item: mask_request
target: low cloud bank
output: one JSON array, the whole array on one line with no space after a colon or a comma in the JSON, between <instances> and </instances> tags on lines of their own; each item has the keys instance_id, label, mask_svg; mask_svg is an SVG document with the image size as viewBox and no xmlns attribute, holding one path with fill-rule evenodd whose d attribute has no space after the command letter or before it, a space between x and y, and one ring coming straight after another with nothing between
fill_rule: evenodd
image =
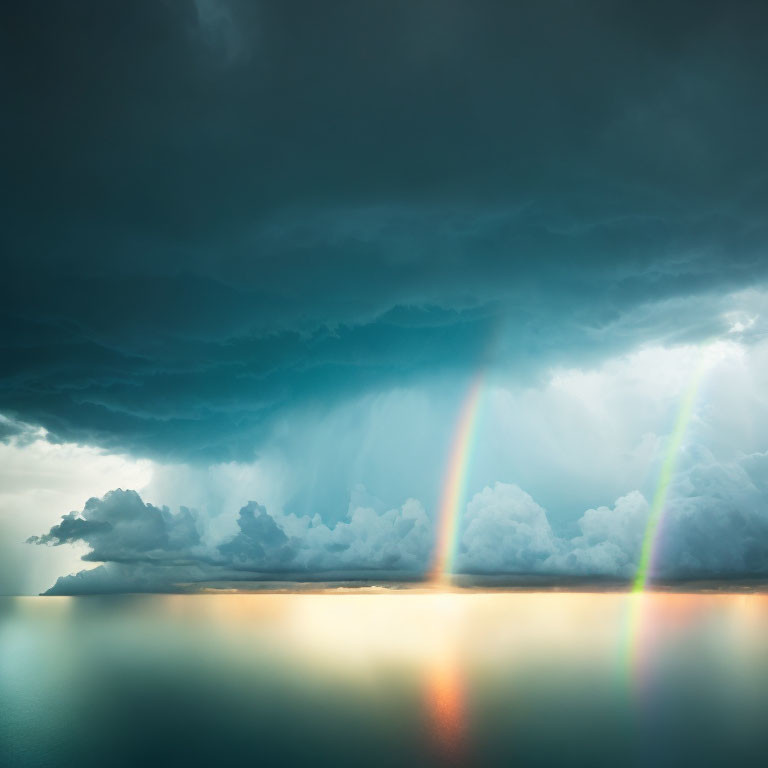
<instances>
[{"instance_id":1,"label":"low cloud bank","mask_svg":"<svg viewBox=\"0 0 768 768\"><path fill-rule=\"evenodd\" d=\"M271 514L253 500L239 510L236 535L218 543L207 540L205 518L184 507L177 514L144 502L136 491L118 489L88 501L81 513L71 512L44 535L31 537L28 542L56 546L81 540L92 549L82 560L104 563L96 568L60 578L46 594L75 594L91 592L152 591L173 591L183 584L219 580L310 579L329 574L343 574L355 579L376 572L392 577L418 577L428 562L432 539L432 525L420 502L410 499L399 508L380 513L366 507L351 508L345 520L330 527L316 517Z\"/></svg>"},{"instance_id":2,"label":"low cloud bank","mask_svg":"<svg viewBox=\"0 0 768 768\"><path fill-rule=\"evenodd\" d=\"M511 573L558 574L571 577L602 577L631 580L636 571L650 512L648 500L636 489L616 500L613 506L588 509L577 522L579 534L571 538L556 537L545 512L529 495L516 486L498 483L477 494L468 505L458 568L463 571L482 574ZM698 447L682 457L682 467L670 491L654 548L653 575L660 579L756 578L768 575L768 453L752 454L730 464L719 464L709 452Z\"/></svg>"},{"instance_id":3,"label":"low cloud bank","mask_svg":"<svg viewBox=\"0 0 768 768\"><path fill-rule=\"evenodd\" d=\"M177 514L144 502L136 491L118 489L88 501L81 512L67 514L48 533L30 538L30 543L56 545L81 541L91 548L82 560L102 563L98 568L59 578L47 594L137 591L174 591L187 584L221 580L416 578L428 571L434 542L434 525L419 501L410 498L402 506L381 513L365 506L350 506L346 519L332 526L315 517L270 512L253 500L240 509L234 536L212 542L204 516L183 507ZM476 494L466 506L457 562L458 571L475 574L550 575L555 577L631 579L635 573L650 511L649 503L638 490L618 498L613 506L588 509L577 522L578 534L569 538L556 534L543 507L517 485L498 482ZM752 454L728 465L718 464L708 452L696 448L682 457L682 467L670 492L655 551L653 570L657 579L768 577L768 454Z\"/></svg>"}]
</instances>

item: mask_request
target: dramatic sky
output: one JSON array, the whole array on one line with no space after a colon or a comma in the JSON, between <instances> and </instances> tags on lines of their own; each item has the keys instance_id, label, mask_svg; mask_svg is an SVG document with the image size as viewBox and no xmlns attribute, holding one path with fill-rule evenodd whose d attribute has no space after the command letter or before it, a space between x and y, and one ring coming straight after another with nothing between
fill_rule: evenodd
<instances>
[{"instance_id":1,"label":"dramatic sky","mask_svg":"<svg viewBox=\"0 0 768 768\"><path fill-rule=\"evenodd\" d=\"M659 578L751 578L768 576L768 100L768 8L764 2L388 0L311 1L143 0L127 3L73 1L7 4L0 29L2 199L0 233L0 593L150 590L221 579L417 578L431 565L438 508L458 415L473 377L484 372L475 439L468 464L456 566L467 573L630 579L637 566L649 511L685 394L703 370L676 460L653 569Z\"/></svg>"}]
</instances>

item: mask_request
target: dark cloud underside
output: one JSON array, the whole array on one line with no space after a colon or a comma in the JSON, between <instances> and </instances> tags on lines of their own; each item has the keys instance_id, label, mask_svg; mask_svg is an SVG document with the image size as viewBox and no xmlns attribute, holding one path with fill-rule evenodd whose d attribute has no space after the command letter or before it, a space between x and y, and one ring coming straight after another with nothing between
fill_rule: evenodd
<instances>
[{"instance_id":1,"label":"dark cloud underside","mask_svg":"<svg viewBox=\"0 0 768 768\"><path fill-rule=\"evenodd\" d=\"M45 426L57 437L166 457L226 458L247 456L275 415L303 403L323 404L377 387L477 366L491 337L523 376L575 355L588 359L643 340L714 332L711 308L633 327L625 319L649 303L686 301L765 282L765 211L768 206L765 154L768 11L764 3L470 2L153 2L26 3L3 11L0 42L3 101L0 314L0 410L17 419Z\"/></svg>"}]
</instances>

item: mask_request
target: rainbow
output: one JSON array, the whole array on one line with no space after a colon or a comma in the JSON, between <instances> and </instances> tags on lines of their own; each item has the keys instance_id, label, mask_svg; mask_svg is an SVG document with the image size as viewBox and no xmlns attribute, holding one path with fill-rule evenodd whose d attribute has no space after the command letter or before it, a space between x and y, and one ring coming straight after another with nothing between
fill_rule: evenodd
<instances>
[{"instance_id":1,"label":"rainbow","mask_svg":"<svg viewBox=\"0 0 768 768\"><path fill-rule=\"evenodd\" d=\"M636 593L643 592L647 587L658 541L659 527L662 519L669 487L673 478L676 465L683 439L686 433L701 382L707 366L707 356L703 354L693 373L682 399L661 469L656 489L653 497L650 514L646 525L639 562L634 581L632 591Z\"/></svg>"},{"instance_id":2,"label":"rainbow","mask_svg":"<svg viewBox=\"0 0 768 768\"><path fill-rule=\"evenodd\" d=\"M711 361L710 350L706 344L701 347L701 356L689 380L681 401L658 478L644 535L638 565L629 598L627 619L622 644L625 669L629 677L639 677L641 661L640 654L645 625L645 594L650 580L660 536L660 530L668 493L674 474L681 447L689 425L702 381Z\"/></svg>"},{"instance_id":3,"label":"rainbow","mask_svg":"<svg viewBox=\"0 0 768 768\"><path fill-rule=\"evenodd\" d=\"M467 475L470 464L479 415L484 376L481 370L472 380L464 399L456 425L443 486L437 524L437 540L430 580L434 583L443 585L451 581L458 542L459 526L465 495Z\"/></svg>"}]
</instances>

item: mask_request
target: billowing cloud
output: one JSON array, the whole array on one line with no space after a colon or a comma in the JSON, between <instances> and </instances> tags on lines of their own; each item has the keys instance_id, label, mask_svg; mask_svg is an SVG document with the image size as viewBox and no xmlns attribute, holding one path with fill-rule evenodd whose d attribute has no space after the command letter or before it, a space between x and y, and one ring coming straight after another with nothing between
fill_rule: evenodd
<instances>
[{"instance_id":1,"label":"billowing cloud","mask_svg":"<svg viewBox=\"0 0 768 768\"><path fill-rule=\"evenodd\" d=\"M634 491L616 500L613 507L601 507L587 510L577 523L582 535L573 538L558 554L553 560L552 567L569 574L586 574L630 578L636 570L650 511L647 501L640 492Z\"/></svg>"},{"instance_id":2,"label":"billowing cloud","mask_svg":"<svg viewBox=\"0 0 768 768\"><path fill-rule=\"evenodd\" d=\"M650 513L649 501L637 490L618 498L613 506L588 509L577 522L580 534L571 538L555 537L545 511L517 486L500 483L477 494L469 504L458 567L469 572L485 574L539 574L580 579L599 577L628 580L636 573ZM670 494L655 542L652 569L655 578L667 579L765 578L768 574L768 495L765 490L765 465L756 483L744 465L763 464L764 454L749 457L744 461L722 466L706 453L679 475Z\"/></svg>"},{"instance_id":3,"label":"billowing cloud","mask_svg":"<svg viewBox=\"0 0 768 768\"><path fill-rule=\"evenodd\" d=\"M387 578L417 577L428 565L432 541L432 527L422 506L410 499L400 508L378 513L366 507L351 507L346 519L328 527L318 516L273 515L253 500L244 506L237 517L237 533L217 543L205 535L205 524L196 513L184 508L177 514L144 502L136 491L118 489L88 501L81 512L70 512L45 535L29 537L29 543L54 546L83 541L90 549L81 559L104 564L99 567L59 579L49 593L56 594L127 591L158 591L178 589L181 584L205 581L333 577L358 579L378 573Z\"/></svg>"},{"instance_id":4,"label":"billowing cloud","mask_svg":"<svg viewBox=\"0 0 768 768\"><path fill-rule=\"evenodd\" d=\"M289 544L288 538L283 530L267 512L265 508L255 502L249 502L239 513L238 524L239 532L229 541L219 546L218 550L224 558L232 562L235 567L253 571L265 571L279 569L286 566L296 556Z\"/></svg>"},{"instance_id":5,"label":"billowing cloud","mask_svg":"<svg viewBox=\"0 0 768 768\"><path fill-rule=\"evenodd\" d=\"M196 515L185 508L178 515L143 502L136 492L118 490L88 502L81 513L69 513L48 534L30 538L31 543L56 545L84 541L91 549L82 559L105 563L94 570L60 578L49 592L55 594L119 591L163 591L201 582L283 579L417 578L429 569L434 539L433 525L420 503L410 499L400 508L377 513L373 508L351 506L346 519L330 526L315 518L269 513L265 507L251 501L238 512L237 533L221 542L206 541ZM571 538L555 534L545 510L517 485L497 482L476 494L469 503L462 524L457 563L459 572L515 578L535 575L553 578L630 580L636 571L650 513L647 499L637 490L620 497L613 506L588 509L577 522L579 533ZM678 477L665 512L652 566L655 577L667 580L768 577L768 496L766 492L765 453L732 465L718 465L710 455L698 455Z\"/></svg>"},{"instance_id":6,"label":"billowing cloud","mask_svg":"<svg viewBox=\"0 0 768 768\"><path fill-rule=\"evenodd\" d=\"M461 570L478 574L494 574L564 576L571 578L605 577L622 580L631 578L636 569L649 512L647 500L636 490L618 499L612 508L602 507L587 510L577 522L581 534L571 538L559 537L554 533L545 510L517 485L497 483L475 495L468 506L458 565Z\"/></svg>"},{"instance_id":7,"label":"billowing cloud","mask_svg":"<svg viewBox=\"0 0 768 768\"><path fill-rule=\"evenodd\" d=\"M459 567L491 572L520 572L525 573L539 570L540 565L556 552L557 542L544 510L526 493L516 485L497 483L493 488L487 487L470 501L465 518Z\"/></svg>"},{"instance_id":8,"label":"billowing cloud","mask_svg":"<svg viewBox=\"0 0 768 768\"><path fill-rule=\"evenodd\" d=\"M737 577L744 575L761 576L768 574L768 495L766 491L766 453L752 454L733 462L722 463L706 448L695 446L689 449L689 456L685 457L689 465L681 474L676 483L676 493L661 530L658 560L661 573L672 571L683 576L705 576L709 574Z\"/></svg>"},{"instance_id":9,"label":"billowing cloud","mask_svg":"<svg viewBox=\"0 0 768 768\"><path fill-rule=\"evenodd\" d=\"M420 502L411 498L398 508L380 512L368 507L351 507L345 520L341 520L331 527L321 523L319 518L297 517L292 515L286 518L284 524L303 544L298 558L304 568L314 570L347 569L361 571L369 570L387 573L419 574L428 568L433 541L432 524Z\"/></svg>"},{"instance_id":10,"label":"billowing cloud","mask_svg":"<svg viewBox=\"0 0 768 768\"><path fill-rule=\"evenodd\" d=\"M29 543L59 545L81 540L92 549L82 559L97 562L112 561L119 562L172 560L188 558L201 543L194 514L184 507L174 516L166 507L160 508L143 502L138 493L119 489L106 494L102 499L90 498L81 513L72 512L62 517L61 522L44 535L31 537Z\"/></svg>"}]
</instances>

